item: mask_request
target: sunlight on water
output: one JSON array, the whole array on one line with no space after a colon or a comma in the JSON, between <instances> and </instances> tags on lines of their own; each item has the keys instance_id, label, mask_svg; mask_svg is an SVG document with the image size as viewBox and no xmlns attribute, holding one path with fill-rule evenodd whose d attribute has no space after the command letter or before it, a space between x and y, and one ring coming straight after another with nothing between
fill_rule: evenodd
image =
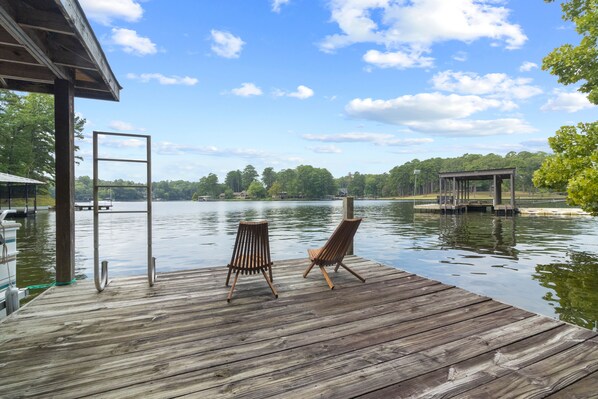
<instances>
[{"instance_id":1,"label":"sunlight on water","mask_svg":"<svg viewBox=\"0 0 598 399\"><path fill-rule=\"evenodd\" d=\"M427 214L413 214L413 202L379 201L355 201L355 216L366 218L358 230L355 240L355 251L357 255L469 290L535 312L557 317L568 322L595 329L598 318L598 219L589 217L495 217L490 214L471 213L466 215L446 216ZM321 246L339 222L342 214L342 203L338 201L320 202L154 202L153 247L158 272L213 266L226 266L233 246L239 220L269 220L272 259L306 258L306 248ZM145 274L146 268L146 215L132 214L101 215L100 242L101 259L109 261L111 277ZM24 286L54 281L54 213L40 213L36 218L22 221L23 226L19 232L18 284ZM76 274L78 279L93 278L93 212L76 212ZM115 210L144 210L145 203L115 203Z\"/></svg>"}]
</instances>

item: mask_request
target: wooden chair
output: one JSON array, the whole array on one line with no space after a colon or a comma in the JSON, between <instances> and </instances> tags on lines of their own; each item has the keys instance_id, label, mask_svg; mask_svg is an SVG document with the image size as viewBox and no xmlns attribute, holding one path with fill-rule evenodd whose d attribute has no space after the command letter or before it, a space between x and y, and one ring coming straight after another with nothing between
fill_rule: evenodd
<instances>
[{"instance_id":1,"label":"wooden chair","mask_svg":"<svg viewBox=\"0 0 598 399\"><path fill-rule=\"evenodd\" d=\"M345 265L342 261L362 220L360 217L356 219L344 219L339 225L323 247L316 249L308 249L309 258L312 263L304 272L303 277L306 277L314 266L318 265L330 289L335 288L324 267L336 264L335 271L336 273L341 266L363 282L366 280Z\"/></svg>"},{"instance_id":2,"label":"wooden chair","mask_svg":"<svg viewBox=\"0 0 598 399\"><path fill-rule=\"evenodd\" d=\"M235 287L240 273L243 274L253 274L262 273L276 298L279 297L273 285L272 268L270 253L268 231L268 221L263 221L254 222L240 221L235 244L230 263L226 266L229 268L226 283L228 287L230 278L232 272L235 271L235 276L226 301L230 302ZM269 276L265 273L269 271Z\"/></svg>"}]
</instances>

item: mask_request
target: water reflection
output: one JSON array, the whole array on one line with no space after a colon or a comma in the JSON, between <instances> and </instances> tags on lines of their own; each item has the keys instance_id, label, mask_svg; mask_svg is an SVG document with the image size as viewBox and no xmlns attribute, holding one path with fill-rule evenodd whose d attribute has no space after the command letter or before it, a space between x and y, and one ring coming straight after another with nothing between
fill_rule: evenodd
<instances>
[{"instance_id":1,"label":"water reflection","mask_svg":"<svg viewBox=\"0 0 598 399\"><path fill-rule=\"evenodd\" d=\"M542 298L555 307L555 311L561 320L588 328L596 330L598 326L598 259L596 255L583 252L573 252L568 253L568 262L564 263L541 264L536 266L536 273L532 276L544 287L550 289Z\"/></svg>"}]
</instances>

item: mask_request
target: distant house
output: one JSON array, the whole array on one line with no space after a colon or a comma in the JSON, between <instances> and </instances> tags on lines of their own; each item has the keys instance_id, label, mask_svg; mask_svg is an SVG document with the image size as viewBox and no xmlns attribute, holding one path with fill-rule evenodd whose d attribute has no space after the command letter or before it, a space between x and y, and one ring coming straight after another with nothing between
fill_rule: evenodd
<instances>
[{"instance_id":1,"label":"distant house","mask_svg":"<svg viewBox=\"0 0 598 399\"><path fill-rule=\"evenodd\" d=\"M248 195L246 191L244 190L240 192L234 192L233 195L235 199L247 199L248 197Z\"/></svg>"},{"instance_id":2,"label":"distant house","mask_svg":"<svg viewBox=\"0 0 598 399\"><path fill-rule=\"evenodd\" d=\"M280 192L277 194L272 196L273 199L284 199L288 198L288 193L286 192Z\"/></svg>"}]
</instances>

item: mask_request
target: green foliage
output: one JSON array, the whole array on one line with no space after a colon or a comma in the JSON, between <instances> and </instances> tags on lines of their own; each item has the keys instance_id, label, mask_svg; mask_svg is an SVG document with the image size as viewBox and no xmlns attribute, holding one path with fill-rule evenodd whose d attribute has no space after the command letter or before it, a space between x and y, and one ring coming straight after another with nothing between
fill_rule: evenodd
<instances>
[{"instance_id":1,"label":"green foliage","mask_svg":"<svg viewBox=\"0 0 598 399\"><path fill-rule=\"evenodd\" d=\"M248 190L249 187L251 183L259 177L259 175L256 170L254 166L250 165L247 165L243 171L241 175L241 179L242 187L243 190Z\"/></svg>"},{"instance_id":2,"label":"green foliage","mask_svg":"<svg viewBox=\"0 0 598 399\"><path fill-rule=\"evenodd\" d=\"M36 94L19 95L6 90L0 90L0 170L4 172L30 178L46 181L53 181L55 174L54 149L55 138L54 119L54 100L52 95ZM76 138L81 138L85 120L75 116L75 132Z\"/></svg>"},{"instance_id":3,"label":"green foliage","mask_svg":"<svg viewBox=\"0 0 598 399\"><path fill-rule=\"evenodd\" d=\"M569 204L581 206L584 210L594 215L598 215L598 122L591 123L580 123L576 126L563 126L556 133L554 137L549 138L549 143L555 154L546 159L539 170L534 175L534 184L539 187L568 192L567 200Z\"/></svg>"},{"instance_id":4,"label":"green foliage","mask_svg":"<svg viewBox=\"0 0 598 399\"><path fill-rule=\"evenodd\" d=\"M242 173L239 169L234 171L229 171L226 176L225 181L225 186L229 188L234 192L238 192L242 191Z\"/></svg>"},{"instance_id":5,"label":"green foliage","mask_svg":"<svg viewBox=\"0 0 598 399\"><path fill-rule=\"evenodd\" d=\"M576 31L583 37L577 46L566 44L555 49L544 58L542 69L550 71L551 74L558 76L559 82L566 85L572 84L582 81L579 91L588 94L588 98L593 104L598 104L598 2L594 0L570 0L562 2L563 19L575 23ZM544 0L549 3L555 0Z\"/></svg>"},{"instance_id":6,"label":"green foliage","mask_svg":"<svg viewBox=\"0 0 598 399\"><path fill-rule=\"evenodd\" d=\"M272 167L268 167L263 170L262 175L262 181L268 191L270 189L272 185L276 180L276 173Z\"/></svg>"},{"instance_id":7,"label":"green foliage","mask_svg":"<svg viewBox=\"0 0 598 399\"><path fill-rule=\"evenodd\" d=\"M209 196L213 198L218 198L219 194L224 191L223 187L219 184L217 175L210 173L209 175L201 178L199 182L198 191L198 195L203 196Z\"/></svg>"},{"instance_id":8,"label":"green foliage","mask_svg":"<svg viewBox=\"0 0 598 399\"><path fill-rule=\"evenodd\" d=\"M265 198L267 192L265 188L262 183L256 180L254 180L249 186L247 190L247 194L248 194L250 198L256 198L258 199Z\"/></svg>"}]
</instances>

